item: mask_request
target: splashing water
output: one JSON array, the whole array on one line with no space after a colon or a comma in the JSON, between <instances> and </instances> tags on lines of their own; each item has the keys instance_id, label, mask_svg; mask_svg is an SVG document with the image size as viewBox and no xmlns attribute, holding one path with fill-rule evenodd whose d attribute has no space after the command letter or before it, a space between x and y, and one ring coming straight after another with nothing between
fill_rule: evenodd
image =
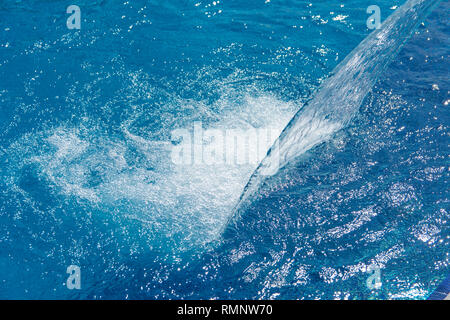
<instances>
[{"instance_id":1,"label":"splashing water","mask_svg":"<svg viewBox=\"0 0 450 320\"><path fill-rule=\"evenodd\" d=\"M382 72L393 59L407 40L426 16L440 1L422 0L409 0L392 14L382 25L380 29L376 30L357 46L335 69L332 74L317 90L314 96L291 120L265 158L252 175L235 209L235 214L230 222L232 227L233 222L239 215L239 211L249 203L265 179L262 171L276 171L315 146L330 139L335 133L346 126L355 115L364 98L371 89L376 80Z\"/></svg>"},{"instance_id":2,"label":"splashing water","mask_svg":"<svg viewBox=\"0 0 450 320\"><path fill-rule=\"evenodd\" d=\"M381 29L370 36L334 70L335 65L367 36L365 8L373 2L345 0L338 3L319 1L237 1L193 3L179 0L156 2L138 0L130 2L80 1L84 17L81 31L67 30L61 6L41 1L3 2L0 11L9 13L0 21L0 193L0 297L35 298L199 299L274 298L366 298L375 296L366 286L366 269L375 262L381 269L382 288L374 294L377 298L424 297L448 269L448 197L447 192L448 106L448 4L443 5L427 20L397 59L391 58L424 15L431 1L379 0L383 19L396 10ZM253 128L275 132L266 146L272 150L258 169L258 163L227 164L173 163L172 150L185 144L171 134L180 129L192 134L198 122L207 130L244 132ZM70 291L64 286L68 264L82 267L82 291ZM385 80L363 103L357 108L377 77ZM200 144L216 149L221 143L207 136ZM260 176L265 169L280 169L273 177ZM250 147L238 144L236 153L248 153ZM232 223L226 226L233 213L238 228ZM382 77L383 65L393 62Z\"/></svg>"},{"instance_id":3,"label":"splashing water","mask_svg":"<svg viewBox=\"0 0 450 320\"><path fill-rule=\"evenodd\" d=\"M174 147L173 141L169 140L156 141L138 136L130 132L130 120L121 125L122 131L114 136L103 132L96 126L58 127L26 137L12 145L9 150L9 154L20 154L24 166L35 166L36 174L56 189L58 193L66 197L74 197L112 214L121 212L123 222L135 220L150 230L147 240L162 254L172 255L176 258L187 251L203 248L218 239L243 186L258 163L204 164L206 163L174 164L171 160L171 153ZM269 128L275 132L266 146L266 150L279 134L296 108L294 104L280 101L271 96L265 95L258 97L247 97L239 112L223 113L220 119L211 125L218 130L228 129L232 123L237 129L258 128ZM246 145L236 144L237 153L246 151ZM250 116L255 110L259 110L257 121ZM280 115L277 118L270 116L275 113Z\"/></svg>"}]
</instances>

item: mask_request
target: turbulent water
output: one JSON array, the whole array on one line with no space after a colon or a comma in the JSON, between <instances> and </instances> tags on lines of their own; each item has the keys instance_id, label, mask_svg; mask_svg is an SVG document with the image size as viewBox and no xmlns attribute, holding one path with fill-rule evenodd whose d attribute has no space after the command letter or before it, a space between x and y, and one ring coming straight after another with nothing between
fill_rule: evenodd
<instances>
[{"instance_id":1,"label":"turbulent water","mask_svg":"<svg viewBox=\"0 0 450 320\"><path fill-rule=\"evenodd\" d=\"M378 1L385 24L403 32L399 37L382 37L387 27L366 39L370 32L366 25L368 1L216 1L141 1L118 3L114 1L79 1L82 18L81 30L67 30L66 2L2 1L0 9L0 298L271 298L284 299L425 298L448 273L448 200L449 6L446 0L436 7L394 59L397 47L423 16L422 9L406 20L401 1ZM279 133L288 125L280 140L283 156L279 172L260 182L231 230L225 228L257 163L205 165L201 163L179 165L171 162L171 152L180 143L173 136L174 130L184 129L191 133L200 121L204 129L235 130L259 129ZM309 130L312 135L327 132L306 146L303 134L285 139L302 127L308 109L321 111L316 115L339 123L328 130ZM81 266L82 290L68 290L65 285L68 265ZM381 267L381 289L371 291L366 284L369 265ZM345 67L354 57L364 62L352 71L359 80L356 87ZM378 38L381 54L361 50ZM355 100L349 105L339 90L349 86ZM390 64L385 71L377 70L380 60ZM363 100L375 78L379 79L373 91ZM269 138L267 148L277 139L277 133ZM431 1L408 1L429 5Z\"/></svg>"},{"instance_id":2,"label":"turbulent water","mask_svg":"<svg viewBox=\"0 0 450 320\"><path fill-rule=\"evenodd\" d=\"M396 55L404 43L411 35L419 24L437 3L436 1L410 0L403 5L385 21L383 25L364 40L335 69L332 74L318 89L314 97L298 112L271 149L269 153L252 176L241 198L240 203L237 208L256 192L264 177L266 172L275 172L316 145L322 143L331 138L334 134L347 125L357 111L362 101L369 91L380 74Z\"/></svg>"}]
</instances>

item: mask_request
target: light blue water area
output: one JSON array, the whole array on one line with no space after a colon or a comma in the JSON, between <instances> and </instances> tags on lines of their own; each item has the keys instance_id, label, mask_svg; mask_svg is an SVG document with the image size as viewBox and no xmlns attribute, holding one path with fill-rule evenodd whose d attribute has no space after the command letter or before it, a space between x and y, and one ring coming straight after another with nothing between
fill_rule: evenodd
<instances>
[{"instance_id":1,"label":"light blue water area","mask_svg":"<svg viewBox=\"0 0 450 320\"><path fill-rule=\"evenodd\" d=\"M449 186L449 3L444 0L428 17L379 77L372 92L358 106L348 122L326 140L290 160L278 173L265 179L231 230L226 227L257 164L176 166L171 159L173 129L190 129L201 120L203 128L273 129L280 133L296 113L331 74L334 68L369 35L366 9L374 1L325 1L263 0L77 1L82 17L81 30L68 30L66 25L68 1L1 1L0 5L0 298L138 299L190 298L356 299L383 298L426 298L449 272ZM81 290L67 290L67 266L78 265L81 269ZM367 288L368 267L376 264L380 269L381 289ZM395 11L404 1L377 1L383 21ZM337 102L330 96L329 105Z\"/></svg>"}]
</instances>

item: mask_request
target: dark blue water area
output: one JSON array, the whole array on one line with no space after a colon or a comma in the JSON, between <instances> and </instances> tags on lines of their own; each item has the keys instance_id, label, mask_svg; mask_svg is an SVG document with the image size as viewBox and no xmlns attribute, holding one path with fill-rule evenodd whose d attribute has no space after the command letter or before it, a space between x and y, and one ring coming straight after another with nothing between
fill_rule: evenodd
<instances>
[{"instance_id":1,"label":"dark blue water area","mask_svg":"<svg viewBox=\"0 0 450 320\"><path fill-rule=\"evenodd\" d=\"M285 124L343 58L369 34L366 9L372 1L156 1L78 1L82 16L81 30L66 29L66 9L72 1L1 1L0 8L0 298L127 299L237 299L425 299L449 273L449 187L449 41L449 1L442 2L424 22L388 68L364 102L352 123L329 141L319 145L263 183L256 199L241 216L235 229L226 228L226 223L252 169L232 171L202 170L181 173L168 164L161 144L170 141L171 131L201 120L205 126L225 127L243 120L257 125ZM79 265L82 277L82 290L67 290L68 265ZM368 266L380 267L381 288L367 288ZM378 1L383 20L404 1Z\"/></svg>"}]
</instances>

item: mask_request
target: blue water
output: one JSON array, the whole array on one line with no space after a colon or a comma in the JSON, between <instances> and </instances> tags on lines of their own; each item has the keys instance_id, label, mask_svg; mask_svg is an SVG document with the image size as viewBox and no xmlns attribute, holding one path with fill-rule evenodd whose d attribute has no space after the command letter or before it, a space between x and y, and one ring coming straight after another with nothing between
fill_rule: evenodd
<instances>
[{"instance_id":1,"label":"blue water","mask_svg":"<svg viewBox=\"0 0 450 320\"><path fill-rule=\"evenodd\" d=\"M276 128L280 133L343 59L369 35L366 9L373 1L223 1L76 1L82 13L81 30L66 29L66 9L70 1L1 1L0 13L0 298L127 299L259 298L282 299L425 299L449 273L449 73L449 2L441 1L382 73L349 122L328 139L297 155L274 175L264 179L231 228L227 225L256 165L176 167L170 162L171 134L174 129L190 127L200 120L205 127L226 129L232 127ZM69 290L66 286L68 265L81 267L81 290ZM366 268L375 264L380 268L381 288L368 289ZM405 1L377 1L383 21Z\"/></svg>"}]
</instances>

